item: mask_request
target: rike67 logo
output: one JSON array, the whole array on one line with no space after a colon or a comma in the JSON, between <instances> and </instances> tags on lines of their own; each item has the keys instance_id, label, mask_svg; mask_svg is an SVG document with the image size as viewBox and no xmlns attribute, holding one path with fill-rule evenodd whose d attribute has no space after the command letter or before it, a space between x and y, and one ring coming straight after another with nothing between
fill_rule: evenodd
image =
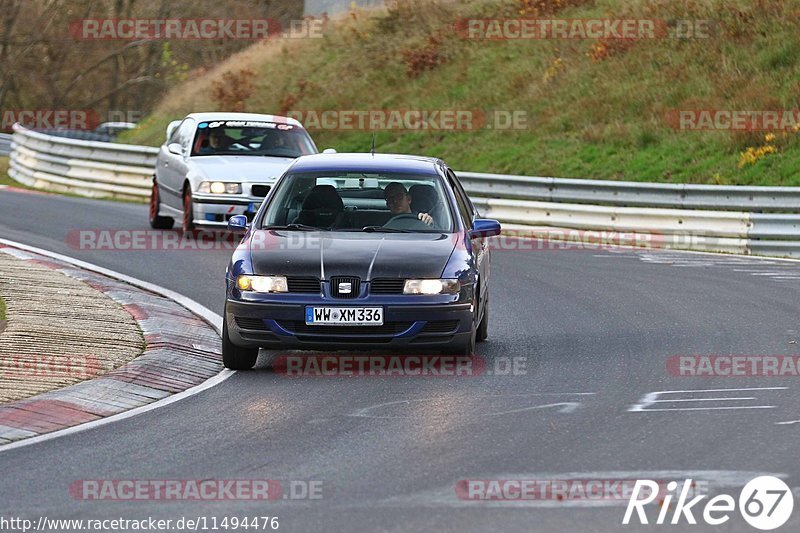
<instances>
[{"instance_id":1,"label":"rike67 logo","mask_svg":"<svg viewBox=\"0 0 800 533\"><path fill-rule=\"evenodd\" d=\"M738 499L738 510L745 521L751 526L760 530L773 530L785 524L792 514L794 502L792 491L781 479L773 476L760 476L749 481L740 492ZM678 492L678 483L674 480L667 485L667 493L663 498L654 524L662 525L667 523L673 525L685 523L694 525L698 523L694 513L699 513L705 523L714 526L726 524L736 510L737 502L732 495L719 494L700 504L709 496L705 494L697 495L688 501L692 480L686 479ZM635 511L639 524L649 524L645 506L654 502L659 495L657 482L650 480L637 480L627 506L622 523L626 525L630 524ZM678 495L677 502L673 504L674 495Z\"/></svg>"}]
</instances>

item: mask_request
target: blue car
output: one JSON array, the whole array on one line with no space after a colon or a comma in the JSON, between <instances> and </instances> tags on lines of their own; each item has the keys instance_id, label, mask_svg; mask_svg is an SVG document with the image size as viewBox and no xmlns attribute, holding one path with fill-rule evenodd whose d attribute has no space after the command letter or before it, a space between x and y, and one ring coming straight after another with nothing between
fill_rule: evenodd
<instances>
[{"instance_id":1,"label":"blue car","mask_svg":"<svg viewBox=\"0 0 800 533\"><path fill-rule=\"evenodd\" d=\"M420 351L435 350L453 354L474 355L475 344L488 337L490 254L486 238L501 233L498 221L481 218L452 170L439 158L381 154L321 154L299 157L278 180L250 224L243 215L230 218L229 230L246 230L242 241L234 252L226 272L227 287L223 331L223 364L228 368L242 370L253 368L260 348L275 349Z\"/></svg>"}]
</instances>

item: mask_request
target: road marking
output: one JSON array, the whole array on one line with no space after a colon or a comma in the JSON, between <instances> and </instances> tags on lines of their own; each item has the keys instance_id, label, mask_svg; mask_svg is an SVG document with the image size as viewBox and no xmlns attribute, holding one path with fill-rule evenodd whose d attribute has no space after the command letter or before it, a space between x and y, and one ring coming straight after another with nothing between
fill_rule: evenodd
<instances>
[{"instance_id":1,"label":"road marking","mask_svg":"<svg viewBox=\"0 0 800 533\"><path fill-rule=\"evenodd\" d=\"M362 408L344 416L363 418L386 419L403 419L412 418L413 415L389 415L373 414L373 412L387 407L399 405L409 406L413 403L434 402L452 400L448 397L435 397L433 398L391 401ZM499 416L542 409L558 407L557 413L570 413L574 411L580 406L582 402L567 401L521 407L501 411L480 413L471 416L478 417ZM551 396L560 395L571 396L575 395L582 396L590 396L596 393L577 392L579 393L535 393L500 395L485 395L471 396L476 399L501 399L513 397ZM458 407L463 410L463 403Z\"/></svg>"},{"instance_id":2,"label":"road marking","mask_svg":"<svg viewBox=\"0 0 800 533\"><path fill-rule=\"evenodd\" d=\"M697 389L649 392L642 397L638 403L628 408L628 412L646 412L679 411L723 410L746 409L771 409L776 407L772 405L760 405L693 407L652 408L648 406L663 403L718 401L749 401L759 399L755 397L730 397L692 398L662 399L665 395L678 394L717 393L777 390L785 390L789 387L754 387L752 388L712 389Z\"/></svg>"},{"instance_id":3,"label":"road marking","mask_svg":"<svg viewBox=\"0 0 800 533\"><path fill-rule=\"evenodd\" d=\"M561 406L561 408L556 412L563 413L569 413L574 411L581 405L580 402L562 402L558 403L547 404L521 408L498 412L482 414L478 416L497 416L516 413Z\"/></svg>"},{"instance_id":4,"label":"road marking","mask_svg":"<svg viewBox=\"0 0 800 533\"><path fill-rule=\"evenodd\" d=\"M222 317L197 302L176 292L149 282L144 281L89 263L60 254L5 239L0 239L0 245L9 246L55 259L71 264L80 268L104 275L165 297L174 301L202 318L220 334L222 325ZM140 415L182 400L200 393L223 382L236 373L226 369L214 376L194 387L149 404L121 413L68 428L0 446L0 452L6 451L46 441L60 437L96 428L104 425Z\"/></svg>"}]
</instances>

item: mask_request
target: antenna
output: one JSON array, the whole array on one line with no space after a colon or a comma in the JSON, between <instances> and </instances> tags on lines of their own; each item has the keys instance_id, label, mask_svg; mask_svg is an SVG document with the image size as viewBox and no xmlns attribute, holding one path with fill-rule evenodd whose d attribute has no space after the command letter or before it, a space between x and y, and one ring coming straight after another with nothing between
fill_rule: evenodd
<instances>
[{"instance_id":1,"label":"antenna","mask_svg":"<svg viewBox=\"0 0 800 533\"><path fill-rule=\"evenodd\" d=\"M373 132L372 140L371 153L374 157L375 153L375 148L376 136L376 132Z\"/></svg>"}]
</instances>

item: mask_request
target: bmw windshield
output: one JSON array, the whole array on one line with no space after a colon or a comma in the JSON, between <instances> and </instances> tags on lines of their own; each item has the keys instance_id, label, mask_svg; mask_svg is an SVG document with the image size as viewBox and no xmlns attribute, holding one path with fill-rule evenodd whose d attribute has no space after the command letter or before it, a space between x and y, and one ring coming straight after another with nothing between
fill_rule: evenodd
<instances>
[{"instance_id":1,"label":"bmw windshield","mask_svg":"<svg viewBox=\"0 0 800 533\"><path fill-rule=\"evenodd\" d=\"M227 121L205 121L198 124L192 147L192 156L231 155L239 155L294 158L315 153L316 149L309 135L303 128L290 124L275 122L231 120Z\"/></svg>"}]
</instances>

